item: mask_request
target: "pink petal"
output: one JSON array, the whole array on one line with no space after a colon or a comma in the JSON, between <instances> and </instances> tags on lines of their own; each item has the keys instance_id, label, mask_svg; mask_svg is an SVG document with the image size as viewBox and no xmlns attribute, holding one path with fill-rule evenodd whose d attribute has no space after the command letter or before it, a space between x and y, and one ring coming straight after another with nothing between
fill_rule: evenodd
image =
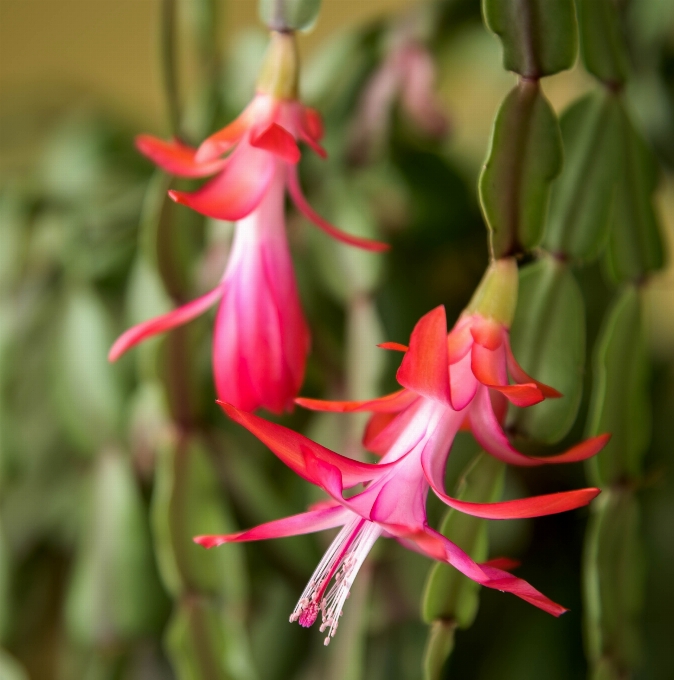
<instances>
[{"instance_id":1,"label":"pink petal","mask_svg":"<svg viewBox=\"0 0 674 680\"><path fill-rule=\"evenodd\" d=\"M342 506L334 506L307 512L268 522L251 529L227 535L205 535L193 537L194 542L207 548L215 547L226 543L262 540L306 534L329 529L342 525L346 522L351 513Z\"/></svg>"},{"instance_id":2,"label":"pink petal","mask_svg":"<svg viewBox=\"0 0 674 680\"><path fill-rule=\"evenodd\" d=\"M276 166L274 158L265 152L246 145L240 145L226 161L224 168L220 174L193 193L170 191L169 195L176 202L187 206L202 214L217 219L229 221L236 221L251 213L260 203L273 177Z\"/></svg>"},{"instance_id":3,"label":"pink petal","mask_svg":"<svg viewBox=\"0 0 674 680\"><path fill-rule=\"evenodd\" d=\"M300 186L296 167L289 167L288 170L287 182L288 190L293 201L300 212L317 226L335 239L347 244L367 250L382 252L389 249L390 245L376 241L348 234L336 228L315 212L309 204L303 194Z\"/></svg>"},{"instance_id":4,"label":"pink petal","mask_svg":"<svg viewBox=\"0 0 674 680\"><path fill-rule=\"evenodd\" d=\"M460 319L457 324L450 332L447 339L448 349L448 354L450 365L459 362L471 349L474 342L471 332L470 318Z\"/></svg>"},{"instance_id":5,"label":"pink petal","mask_svg":"<svg viewBox=\"0 0 674 680\"><path fill-rule=\"evenodd\" d=\"M437 496L450 507L466 514L487 519L518 519L536 517L559 513L586 505L601 492L596 488L589 488L534 497L523 499L491 503L480 503L463 501L447 495L444 490L444 481L446 457L443 459L437 456L428 455L426 448L422 455L422 465L427 481Z\"/></svg>"},{"instance_id":6,"label":"pink petal","mask_svg":"<svg viewBox=\"0 0 674 680\"><path fill-rule=\"evenodd\" d=\"M494 414L489 396L488 389L483 387L479 390L470 412L471 431L476 440L488 453L509 464L524 466L537 466L545 464L555 464L577 462L590 458L601 450L606 444L610 437L607 433L584 441L563 453L547 457L529 457L519 452L511 445Z\"/></svg>"},{"instance_id":7,"label":"pink petal","mask_svg":"<svg viewBox=\"0 0 674 680\"><path fill-rule=\"evenodd\" d=\"M323 147L319 143L323 136L323 126L320 114L315 110L304 106L299 118L299 138L306 143L322 158L327 158L327 153Z\"/></svg>"},{"instance_id":8,"label":"pink petal","mask_svg":"<svg viewBox=\"0 0 674 680\"><path fill-rule=\"evenodd\" d=\"M474 398L479 385L471 366L471 354L466 354L464 357L449 367L449 373L451 400L452 405L455 410L460 411L466 408Z\"/></svg>"},{"instance_id":9,"label":"pink petal","mask_svg":"<svg viewBox=\"0 0 674 680\"><path fill-rule=\"evenodd\" d=\"M137 149L154 163L167 172L174 175L196 178L211 175L221 170L224 164L224 160L218 160L207 162L197 159L195 149L177 140L173 140L168 142L149 135L138 135L135 141Z\"/></svg>"},{"instance_id":10,"label":"pink petal","mask_svg":"<svg viewBox=\"0 0 674 680\"><path fill-rule=\"evenodd\" d=\"M399 383L405 387L423 396L450 405L449 368L447 346L447 332L445 311L444 306L439 306L421 318L414 328L410 340L409 350L405 355L396 376Z\"/></svg>"},{"instance_id":11,"label":"pink petal","mask_svg":"<svg viewBox=\"0 0 674 680\"><path fill-rule=\"evenodd\" d=\"M442 535L426 526L423 531L403 538L414 543L419 551L434 559L449 563L468 577L484 586L511 593L549 613L555 616L559 616L568 610L555 603L537 590L527 582L487 563L477 564L462 550Z\"/></svg>"},{"instance_id":12,"label":"pink petal","mask_svg":"<svg viewBox=\"0 0 674 680\"><path fill-rule=\"evenodd\" d=\"M390 442L382 440L383 446L377 448L376 442L381 434L396 417L397 413L374 413L367 422L362 439L362 444L365 449L377 455L384 455L390 446Z\"/></svg>"},{"instance_id":13,"label":"pink petal","mask_svg":"<svg viewBox=\"0 0 674 680\"><path fill-rule=\"evenodd\" d=\"M241 140L252 123L252 114L251 116L252 104L242 112L242 114L231 123L206 139L199 147L196 153L196 159L202 163L217 158L229 150Z\"/></svg>"},{"instance_id":14,"label":"pink petal","mask_svg":"<svg viewBox=\"0 0 674 680\"><path fill-rule=\"evenodd\" d=\"M222 295L225 283L221 283L218 287L201 297L162 316L146 321L131 328L124 333L116 340L111 349L108 356L109 361L116 361L122 354L135 345L150 337L184 324L202 314L218 301Z\"/></svg>"},{"instance_id":15,"label":"pink petal","mask_svg":"<svg viewBox=\"0 0 674 680\"><path fill-rule=\"evenodd\" d=\"M409 347L403 344L395 342L385 342L377 345L377 347L384 349L393 351L406 352L408 351Z\"/></svg>"},{"instance_id":16,"label":"pink petal","mask_svg":"<svg viewBox=\"0 0 674 680\"><path fill-rule=\"evenodd\" d=\"M221 408L233 420L247 429L268 447L289 467L304 479L323 487L323 480L315 475L316 470L309 467L307 461L315 459L337 469L341 474L346 488L362 482L373 480L386 472L392 466L388 465L373 465L359 462L340 455L283 426L270 422L252 414L243 412L228 404L219 401Z\"/></svg>"},{"instance_id":17,"label":"pink petal","mask_svg":"<svg viewBox=\"0 0 674 680\"><path fill-rule=\"evenodd\" d=\"M562 394L553 388L535 380L529 376L521 367L516 360L512 352L509 341L505 343L507 358L507 365L510 375L514 381L520 384L533 384L537 386L545 398L559 398L563 396Z\"/></svg>"},{"instance_id":18,"label":"pink petal","mask_svg":"<svg viewBox=\"0 0 674 680\"><path fill-rule=\"evenodd\" d=\"M391 394L376 399L363 401L334 401L302 398L298 398L294 401L299 405L310 410L329 412L340 412L369 411L385 413L395 413L401 411L418 398L418 396L408 390L403 389Z\"/></svg>"},{"instance_id":19,"label":"pink petal","mask_svg":"<svg viewBox=\"0 0 674 680\"><path fill-rule=\"evenodd\" d=\"M274 154L284 161L293 164L298 163L301 156L300 151L293 135L277 123L273 123L258 135L251 135L250 144L255 147L265 150Z\"/></svg>"}]
</instances>

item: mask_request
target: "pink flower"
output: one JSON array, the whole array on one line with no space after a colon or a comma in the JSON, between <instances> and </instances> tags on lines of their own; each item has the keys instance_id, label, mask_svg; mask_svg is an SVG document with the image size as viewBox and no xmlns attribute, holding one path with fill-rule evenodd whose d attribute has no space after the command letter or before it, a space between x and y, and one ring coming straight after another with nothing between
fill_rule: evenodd
<instances>
[{"instance_id":1,"label":"pink flower","mask_svg":"<svg viewBox=\"0 0 674 680\"><path fill-rule=\"evenodd\" d=\"M559 394L527 377L510 353L507 328L493 319L469 311L448 337L444 307L438 307L422 318L413 331L409 348L390 343L386 347L407 351L397 376L404 389L382 398L364 402L327 402L298 398L299 404L322 411L373 411L364 439L366 448L383 456L377 465L356 462L331 451L294 432L223 403L225 413L251 431L298 475L322 488L332 500L302 514L274 521L233 535L196 537L194 541L208 548L229 542L259 540L342 527L308 584L290 619L310 627L321 613L321 630L328 630L327 642L334 635L345 599L359 569L377 537L394 537L403 545L450 564L477 583L515 595L556 616L566 611L527 583L505 571L513 563L502 559L480 564L427 524L425 501L430 487L445 504L464 513L487 519L527 518L557 513L587 505L600 491L592 488L495 503L471 503L448 496L444 488L445 467L455 434L467 425L487 452L506 462L525 466L581 461L597 453L608 440L607 434L590 439L559 455L548 457L526 457L510 445L492 405L505 398L523 406ZM343 491L363 483L363 490L345 499ZM518 384L508 384L507 368ZM504 265L510 270L515 262Z\"/></svg>"},{"instance_id":2,"label":"pink flower","mask_svg":"<svg viewBox=\"0 0 674 680\"><path fill-rule=\"evenodd\" d=\"M216 176L194 192L169 191L170 198L214 219L236 221L235 239L229 263L218 286L204 296L161 317L144 322L124 333L113 346L108 357L113 361L138 342L188 322L220 301L213 341L213 363L216 388L219 398L248 411L261 407L277 413L290 408L303 380L310 338L299 300L285 229L284 204L286 189L301 213L334 238L364 249L385 250L387 245L343 233L314 212L301 192L296 165L301 155L296 141L304 141L321 156L326 155L320 144L322 128L319 114L296 100L296 59L292 35L274 34L257 95L236 121L208 138L196 150L177 140L166 142L144 134L136 139L139 150L167 172L185 177Z\"/></svg>"}]
</instances>

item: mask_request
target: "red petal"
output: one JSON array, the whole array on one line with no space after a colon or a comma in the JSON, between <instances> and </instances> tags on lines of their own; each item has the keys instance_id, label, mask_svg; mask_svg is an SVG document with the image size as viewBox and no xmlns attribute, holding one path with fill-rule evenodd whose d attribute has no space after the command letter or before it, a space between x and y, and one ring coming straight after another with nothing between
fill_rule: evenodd
<instances>
[{"instance_id":1,"label":"red petal","mask_svg":"<svg viewBox=\"0 0 674 680\"><path fill-rule=\"evenodd\" d=\"M170 191L169 194L172 199L212 218L229 221L236 221L251 213L259 204L268 188L276 167L274 158L267 153L249 146L240 146L227 160L224 170L215 178L193 193Z\"/></svg>"},{"instance_id":2,"label":"red petal","mask_svg":"<svg viewBox=\"0 0 674 680\"><path fill-rule=\"evenodd\" d=\"M493 566L489 563L477 564L462 550L442 535L427 527L422 531L404 538L414 543L419 551L434 559L449 563L470 578L484 586L511 593L553 615L558 616L567 611L564 607L555 603L525 581Z\"/></svg>"},{"instance_id":3,"label":"red petal","mask_svg":"<svg viewBox=\"0 0 674 680\"><path fill-rule=\"evenodd\" d=\"M388 445L381 449L373 445L373 443L396 417L397 413L389 413L381 412L372 414L365 428L362 440L363 447L367 450L378 455L383 455L389 449Z\"/></svg>"},{"instance_id":4,"label":"red petal","mask_svg":"<svg viewBox=\"0 0 674 680\"><path fill-rule=\"evenodd\" d=\"M475 342L489 350L493 351L499 348L502 344L505 330L502 325L493 320L481 317L476 314L471 325L470 330Z\"/></svg>"},{"instance_id":5,"label":"red petal","mask_svg":"<svg viewBox=\"0 0 674 680\"><path fill-rule=\"evenodd\" d=\"M109 361L115 361L126 351L137 344L148 338L188 322L200 315L216 303L223 293L224 283L221 283L218 287L201 297L162 316L144 322L133 327L125 332L117 339L110 350L108 357Z\"/></svg>"},{"instance_id":6,"label":"red petal","mask_svg":"<svg viewBox=\"0 0 674 680\"><path fill-rule=\"evenodd\" d=\"M510 571L520 566L520 561L505 557L500 557L489 560L486 562L482 563L482 566L492 567L506 571Z\"/></svg>"},{"instance_id":7,"label":"red petal","mask_svg":"<svg viewBox=\"0 0 674 680\"><path fill-rule=\"evenodd\" d=\"M323 125L321 116L318 111L310 107L304 107L304 115L303 126L308 136L309 136L316 141L320 141L323 137L324 133Z\"/></svg>"},{"instance_id":8,"label":"red petal","mask_svg":"<svg viewBox=\"0 0 674 680\"><path fill-rule=\"evenodd\" d=\"M471 332L469 319L459 321L459 322L450 332L447 339L449 362L453 364L459 361L469 352L473 345L474 341Z\"/></svg>"},{"instance_id":9,"label":"red petal","mask_svg":"<svg viewBox=\"0 0 674 680\"><path fill-rule=\"evenodd\" d=\"M473 373L477 380L483 384L490 386L504 386L508 384L506 368L506 358L504 350L499 348L493 351L486 348L476 343L472 348L471 357L471 368Z\"/></svg>"},{"instance_id":10,"label":"red petal","mask_svg":"<svg viewBox=\"0 0 674 680\"><path fill-rule=\"evenodd\" d=\"M600 451L606 444L610 438L609 434L600 435L584 441L563 453L547 457L529 457L519 452L511 445L494 414L487 389L481 388L478 393L469 414L471 425L471 430L475 439L488 453L509 464L524 466L537 466L545 464L556 464L578 462L591 457Z\"/></svg>"},{"instance_id":11,"label":"red petal","mask_svg":"<svg viewBox=\"0 0 674 680\"><path fill-rule=\"evenodd\" d=\"M450 404L449 371L447 343L447 332L445 311L444 306L439 306L424 316L416 325L411 335L409 348L397 372L397 380L403 386L427 398Z\"/></svg>"},{"instance_id":12,"label":"red petal","mask_svg":"<svg viewBox=\"0 0 674 680\"><path fill-rule=\"evenodd\" d=\"M250 107L243 111L241 115L231 123L206 139L199 147L196 153L196 157L199 162L205 162L217 158L230 149L240 141L250 126L251 122Z\"/></svg>"},{"instance_id":13,"label":"red petal","mask_svg":"<svg viewBox=\"0 0 674 680\"><path fill-rule=\"evenodd\" d=\"M510 402L519 407L528 407L537 404L544 400L544 396L536 385L532 384L523 384L521 385L509 385L505 386L489 385L490 389L494 389L502 393Z\"/></svg>"},{"instance_id":14,"label":"red petal","mask_svg":"<svg viewBox=\"0 0 674 680\"><path fill-rule=\"evenodd\" d=\"M205 535L193 537L194 542L207 548L215 547L226 543L251 541L300 535L330 529L344 524L351 513L341 506L333 506L329 508L323 508L272 521L244 531L225 535Z\"/></svg>"},{"instance_id":15,"label":"red petal","mask_svg":"<svg viewBox=\"0 0 674 680\"><path fill-rule=\"evenodd\" d=\"M390 245L376 241L348 234L336 228L315 212L309 204L303 194L300 187L296 167L289 167L287 177L289 193L298 210L309 220L325 232L337 240L347 244L367 250L382 252L389 249Z\"/></svg>"},{"instance_id":16,"label":"red petal","mask_svg":"<svg viewBox=\"0 0 674 680\"><path fill-rule=\"evenodd\" d=\"M394 342L385 342L377 345L377 347L388 350L404 352L407 352L409 348L405 345L400 343Z\"/></svg>"},{"instance_id":17,"label":"red petal","mask_svg":"<svg viewBox=\"0 0 674 680\"><path fill-rule=\"evenodd\" d=\"M479 383L473 373L471 366L471 355L467 354L460 360L450 365L449 372L451 400L453 408L458 411L465 409L475 396Z\"/></svg>"},{"instance_id":18,"label":"red petal","mask_svg":"<svg viewBox=\"0 0 674 680\"><path fill-rule=\"evenodd\" d=\"M265 150L274 154L289 163L295 164L300 161L301 154L293 135L277 123L273 123L259 134L251 135L250 142L252 146Z\"/></svg>"},{"instance_id":19,"label":"red petal","mask_svg":"<svg viewBox=\"0 0 674 680\"><path fill-rule=\"evenodd\" d=\"M176 140L168 142L149 135L138 135L135 140L136 148L154 163L167 172L174 175L196 178L211 175L221 170L224 164L224 160L218 160L207 162L197 160L195 149Z\"/></svg>"},{"instance_id":20,"label":"red petal","mask_svg":"<svg viewBox=\"0 0 674 680\"><path fill-rule=\"evenodd\" d=\"M418 398L416 394L404 389L377 399L362 401L333 401L303 398L297 398L294 402L305 408L316 411L335 412L372 411L374 412L395 413L400 411L405 408Z\"/></svg>"},{"instance_id":21,"label":"red petal","mask_svg":"<svg viewBox=\"0 0 674 680\"><path fill-rule=\"evenodd\" d=\"M507 365L510 375L514 381L520 384L524 384L531 383L537 386L545 398L559 398L563 396L562 394L553 388L535 380L528 375L521 367L516 360L512 352L509 341L505 343L507 358Z\"/></svg>"},{"instance_id":22,"label":"red petal","mask_svg":"<svg viewBox=\"0 0 674 680\"><path fill-rule=\"evenodd\" d=\"M312 467L308 462L315 460L326 464L341 473L345 488L359 483L372 480L383 474L389 469L390 465L373 465L359 462L340 455L283 426L270 422L252 414L241 411L224 402L218 402L226 414L233 420L247 429L266 445L289 467L299 475L311 482L325 488L326 482L331 486L333 479L324 480L318 475L321 471Z\"/></svg>"}]
</instances>

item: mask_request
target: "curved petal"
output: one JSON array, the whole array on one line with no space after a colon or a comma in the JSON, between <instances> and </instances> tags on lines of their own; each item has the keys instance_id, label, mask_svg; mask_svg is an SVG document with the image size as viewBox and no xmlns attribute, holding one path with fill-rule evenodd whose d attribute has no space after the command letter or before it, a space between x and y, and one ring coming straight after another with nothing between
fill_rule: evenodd
<instances>
[{"instance_id":1,"label":"curved petal","mask_svg":"<svg viewBox=\"0 0 674 680\"><path fill-rule=\"evenodd\" d=\"M322 479L323 472L333 474L329 469L315 466L317 464L329 465L341 474L345 488L377 478L389 470L392 465L375 465L359 462L340 455L289 429L249 413L244 412L226 403L219 401L221 408L233 420L247 429L261 441L290 468L303 478L323 488L332 487L333 479Z\"/></svg>"},{"instance_id":2,"label":"curved petal","mask_svg":"<svg viewBox=\"0 0 674 680\"><path fill-rule=\"evenodd\" d=\"M477 564L462 550L441 534L425 526L423 531L402 537L405 543L412 542L419 552L437 560L449 563L468 577L484 586L511 593L541 609L555 616L559 616L568 610L546 597L527 582L506 572L488 563Z\"/></svg>"},{"instance_id":3,"label":"curved petal","mask_svg":"<svg viewBox=\"0 0 674 680\"><path fill-rule=\"evenodd\" d=\"M504 337L504 328L501 324L494 320L475 315L471 324L470 331L473 338L477 344L489 350L493 351L497 349L502 345Z\"/></svg>"},{"instance_id":4,"label":"curved petal","mask_svg":"<svg viewBox=\"0 0 674 680\"><path fill-rule=\"evenodd\" d=\"M288 170L287 181L288 190L293 201L300 212L309 220L322 230L337 240L347 244L367 250L382 252L389 249L391 245L380 242L348 234L340 230L316 213L307 201L303 194L300 186L296 167L290 167Z\"/></svg>"},{"instance_id":5,"label":"curved petal","mask_svg":"<svg viewBox=\"0 0 674 680\"><path fill-rule=\"evenodd\" d=\"M301 153L293 135L280 125L274 122L258 134L250 136L250 142L251 145L274 154L284 161L293 164L299 163Z\"/></svg>"},{"instance_id":6,"label":"curved petal","mask_svg":"<svg viewBox=\"0 0 674 680\"><path fill-rule=\"evenodd\" d=\"M184 177L196 178L208 176L214 174L222 169L225 161L220 159L205 162L197 158L195 149L177 140L165 141L149 135L138 135L135 140L137 150L168 173Z\"/></svg>"},{"instance_id":7,"label":"curved petal","mask_svg":"<svg viewBox=\"0 0 674 680\"><path fill-rule=\"evenodd\" d=\"M202 142L196 152L196 160L201 163L217 158L229 150L241 140L252 123L252 103L231 123L212 135Z\"/></svg>"},{"instance_id":8,"label":"curved petal","mask_svg":"<svg viewBox=\"0 0 674 680\"><path fill-rule=\"evenodd\" d=\"M369 419L365 428L362 439L362 444L364 448L372 453L383 456L391 445L387 442L380 449L376 444L380 435L396 417L396 413L377 412L373 414Z\"/></svg>"},{"instance_id":9,"label":"curved petal","mask_svg":"<svg viewBox=\"0 0 674 680\"><path fill-rule=\"evenodd\" d=\"M323 136L323 127L320 114L314 109L307 107L302 107L302 111L299 117L299 136L301 140L310 146L314 152L322 158L327 158L327 153L323 147L319 143Z\"/></svg>"},{"instance_id":10,"label":"curved petal","mask_svg":"<svg viewBox=\"0 0 674 680\"><path fill-rule=\"evenodd\" d=\"M246 145L240 145L226 161L224 168L220 174L193 193L170 191L169 195L176 202L187 206L202 214L219 220L234 221L241 219L251 213L260 203L272 180L276 167L276 160L266 152Z\"/></svg>"},{"instance_id":11,"label":"curved petal","mask_svg":"<svg viewBox=\"0 0 674 680\"><path fill-rule=\"evenodd\" d=\"M405 387L427 398L447 404L451 404L450 397L446 318L444 306L440 305L425 315L416 325L411 335L409 349L405 355L396 375L398 382Z\"/></svg>"},{"instance_id":12,"label":"curved petal","mask_svg":"<svg viewBox=\"0 0 674 680\"><path fill-rule=\"evenodd\" d=\"M341 506L333 506L329 508L318 509L272 521L247 530L231 534L221 535L203 535L194 537L194 542L206 548L212 548L226 543L262 540L306 534L326 530L345 524L352 514L346 509Z\"/></svg>"},{"instance_id":13,"label":"curved petal","mask_svg":"<svg viewBox=\"0 0 674 680\"><path fill-rule=\"evenodd\" d=\"M479 383L472 371L471 362L471 354L466 354L463 358L449 366L449 374L451 401L453 408L458 411L465 409L475 396Z\"/></svg>"},{"instance_id":14,"label":"curved petal","mask_svg":"<svg viewBox=\"0 0 674 680\"><path fill-rule=\"evenodd\" d=\"M404 389L376 399L361 401L336 401L302 398L295 399L295 403L310 410L329 412L342 412L369 411L381 413L397 413L405 408L418 398L418 395L405 389Z\"/></svg>"},{"instance_id":15,"label":"curved petal","mask_svg":"<svg viewBox=\"0 0 674 680\"><path fill-rule=\"evenodd\" d=\"M463 501L447 495L444 490L445 464L446 460L429 454L426 448L422 455L421 461L426 479L438 498L450 507L466 514L487 519L519 519L543 516L575 509L586 505L601 492L596 488L589 488L508 501L489 503L480 503Z\"/></svg>"},{"instance_id":16,"label":"curved petal","mask_svg":"<svg viewBox=\"0 0 674 680\"><path fill-rule=\"evenodd\" d=\"M471 349L474 343L471 331L471 317L461 317L450 331L447 339L449 363L451 365L461 360Z\"/></svg>"},{"instance_id":17,"label":"curved petal","mask_svg":"<svg viewBox=\"0 0 674 680\"><path fill-rule=\"evenodd\" d=\"M524 371L516 360L512 352L509 341L505 343L507 362L507 368L513 380L519 384L534 384L541 392L545 398L559 398L563 396L562 394L553 388L533 379Z\"/></svg>"},{"instance_id":18,"label":"curved petal","mask_svg":"<svg viewBox=\"0 0 674 680\"><path fill-rule=\"evenodd\" d=\"M483 387L479 389L469 415L472 433L476 440L488 453L509 464L524 466L537 466L545 464L556 464L578 462L591 457L600 451L608 442L610 435L606 434L588 439L575 446L563 453L547 457L529 457L516 450L509 442L493 412L487 388Z\"/></svg>"},{"instance_id":19,"label":"curved petal","mask_svg":"<svg viewBox=\"0 0 674 680\"><path fill-rule=\"evenodd\" d=\"M217 302L223 294L225 283L223 282L213 290L201 297L166 314L144 322L137 325L128 330L117 339L110 350L108 357L109 361L115 361L130 348L148 338L176 327L185 324L203 313Z\"/></svg>"}]
</instances>

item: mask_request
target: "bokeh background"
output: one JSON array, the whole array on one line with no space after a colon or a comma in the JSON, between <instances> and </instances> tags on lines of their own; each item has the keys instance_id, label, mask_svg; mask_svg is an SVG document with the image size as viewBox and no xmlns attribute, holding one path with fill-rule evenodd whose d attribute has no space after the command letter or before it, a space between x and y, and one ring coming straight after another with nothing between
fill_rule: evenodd
<instances>
[{"instance_id":1,"label":"bokeh background","mask_svg":"<svg viewBox=\"0 0 674 680\"><path fill-rule=\"evenodd\" d=\"M430 563L391 542L380 541L359 577L338 635L326 650L322 635L288 624L287 618L329 539L320 535L206 552L179 544L184 536L215 527L243 527L301 510L318 496L215 408L209 363L209 317L135 351L113 367L105 359L111 341L129 325L198 294L218 278L227 256L232 225L214 223L162 202L170 182L134 151L134 134L170 135L161 46L162 4L159 0L0 0L0 676L3 680L138 679L418 679L429 629L418 611ZM342 228L392 241L392 253L378 257L338 247L290 212L289 227L302 295L314 338L304 395L367 398L393 388L396 358L373 347L382 340L405 341L420 315L442 302L453 320L465 305L487 262L487 239L476 188L496 110L516 79L502 69L500 43L483 26L478 0L440 0L425 42L437 65L436 98L449 123L445 135L428 134L395 105L365 145L357 141L361 95L388 52L392 35L428 4L418 0L325 0L317 26L301 38L304 98L326 115L328 162L303 157L302 168L311 201ZM497 591L482 592L474 625L460 631L444 675L464 680L584 678L589 671L583 631L582 552L589 510L537 520L490 524L490 552L523 560L519 574L572 611L558 620ZM619 677L664 680L674 677L672 566L674 562L674 270L670 263L644 285L649 363L646 404L653 419L637 495L642 549L640 591L626 644L638 641L632 670ZM177 3L177 79L184 135L195 143L234 116L251 96L266 38L253 0L182 0ZM653 201L668 254L674 245L674 5L668 0L618 1L632 64L625 97L633 119L657 157L660 175ZM592 386L592 352L612 291L600 262L574 268L586 300L587 359L582 403L568 442L583 436ZM282 421L333 448L360 457L359 432L364 422L356 416L320 416L297 412ZM562 470L507 471L506 494L513 497L583 486L587 481L581 465ZM543 81L543 88L557 113L597 85L581 65ZM467 436L452 451L447 488L453 487L476 448ZM444 509L431 500L430 517L438 524Z\"/></svg>"}]
</instances>

